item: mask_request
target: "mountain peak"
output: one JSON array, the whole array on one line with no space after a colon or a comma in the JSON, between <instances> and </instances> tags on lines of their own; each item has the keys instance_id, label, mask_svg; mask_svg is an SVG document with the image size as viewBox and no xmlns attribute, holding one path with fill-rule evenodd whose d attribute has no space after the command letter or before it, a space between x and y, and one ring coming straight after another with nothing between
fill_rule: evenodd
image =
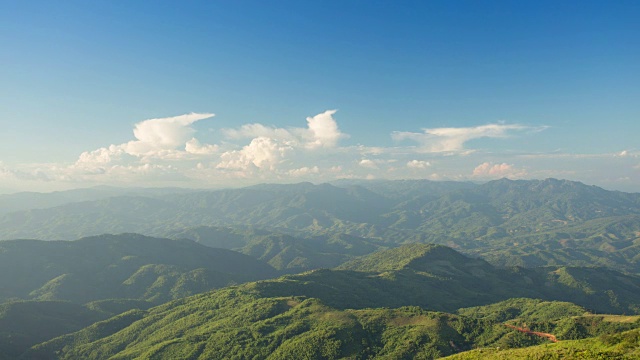
<instances>
[{"instance_id":1,"label":"mountain peak","mask_svg":"<svg viewBox=\"0 0 640 360\"><path fill-rule=\"evenodd\" d=\"M446 262L452 264L463 264L475 260L470 259L450 248L442 245L415 243L377 252L351 261L340 266L339 269L369 272L377 272L394 271L406 269L411 269L421 271L431 270L433 264L438 263Z\"/></svg>"}]
</instances>

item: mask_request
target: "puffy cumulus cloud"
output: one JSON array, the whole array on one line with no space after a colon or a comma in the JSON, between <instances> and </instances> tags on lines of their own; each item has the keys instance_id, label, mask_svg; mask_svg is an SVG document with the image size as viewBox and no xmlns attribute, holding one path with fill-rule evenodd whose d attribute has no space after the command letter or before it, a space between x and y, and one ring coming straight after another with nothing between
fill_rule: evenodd
<instances>
[{"instance_id":1,"label":"puffy cumulus cloud","mask_svg":"<svg viewBox=\"0 0 640 360\"><path fill-rule=\"evenodd\" d=\"M96 165L113 163L121 161L123 157L127 155L126 151L120 146L115 145L111 145L106 148L100 148L96 150L90 151L86 151L80 154L76 164L80 166L91 165L91 166Z\"/></svg>"},{"instance_id":2,"label":"puffy cumulus cloud","mask_svg":"<svg viewBox=\"0 0 640 360\"><path fill-rule=\"evenodd\" d=\"M407 132L402 132L396 131L391 134L392 138L397 141L408 140L414 141L420 144L422 150L429 152L459 152L464 151L464 144L472 139L483 138L502 138L507 137L513 133L519 131L541 131L547 127L534 128L516 124L488 124L483 126L454 128L439 128L423 129L423 133Z\"/></svg>"},{"instance_id":3,"label":"puffy cumulus cloud","mask_svg":"<svg viewBox=\"0 0 640 360\"><path fill-rule=\"evenodd\" d=\"M288 176L292 177L318 174L320 168L308 165L313 156L324 156L325 152L318 152L313 149L337 147L338 140L347 136L341 132L334 118L335 110L330 110L307 119L307 127L286 129L271 127L260 124L248 124L234 130L223 130L224 135L234 142L225 142L223 150L219 145L202 143L195 137L196 131L193 126L195 122L212 117L214 114L201 114L193 113L173 117L149 119L135 124L133 131L134 140L125 143L112 145L81 153L74 164L50 171L62 174L69 181L82 181L91 180L107 182L127 182L127 179L136 177L142 181L146 178L157 176L161 178L170 179L169 173L174 172L195 179L214 179L218 175L225 179L230 179L235 177L249 179L254 175L258 179L267 180L282 179ZM241 145L241 140L247 138L251 140ZM131 177L123 176L128 171Z\"/></svg>"},{"instance_id":4,"label":"puffy cumulus cloud","mask_svg":"<svg viewBox=\"0 0 640 360\"><path fill-rule=\"evenodd\" d=\"M126 152L133 155L143 155L164 150L174 150L185 146L187 142L191 140L196 131L190 126L195 122L215 116L209 113L202 114L192 113L178 116L165 118L158 118L145 120L136 124L133 131L134 135L137 140L131 141L122 145Z\"/></svg>"},{"instance_id":5,"label":"puffy cumulus cloud","mask_svg":"<svg viewBox=\"0 0 640 360\"><path fill-rule=\"evenodd\" d=\"M222 169L248 170L252 168L267 170L275 170L278 164L281 163L286 155L293 147L278 140L266 137L258 137L253 139L249 144L245 146L240 150L229 151L221 154L220 161L215 168Z\"/></svg>"},{"instance_id":6,"label":"puffy cumulus cloud","mask_svg":"<svg viewBox=\"0 0 640 360\"><path fill-rule=\"evenodd\" d=\"M427 161L424 161L416 160L415 159L408 162L407 162L406 166L411 169L425 169L431 166L431 163Z\"/></svg>"},{"instance_id":7,"label":"puffy cumulus cloud","mask_svg":"<svg viewBox=\"0 0 640 360\"><path fill-rule=\"evenodd\" d=\"M194 123L209 118L214 114L188 114L180 116L145 120L135 124L131 141L82 152L74 163L21 167L16 170L0 168L0 179L12 179L1 186L15 188L20 178L36 182L66 182L67 186L105 184L139 185L164 183L168 186L231 186L248 185L262 182L299 181L302 177L314 181L329 181L341 178L364 178L371 177L391 179L421 178L462 179L505 176L520 176L523 172L506 163L484 163L476 168L471 176L468 171L481 162L497 159L479 150L463 157L465 141L482 137L498 138L534 129L519 125L492 124L466 128L443 128L425 129L423 133L397 132L393 134L394 139L416 141L422 146L373 146L360 145L344 146L339 142L349 136L341 132L335 118L336 110L329 110L306 118L306 126L283 128L254 123L220 131L223 141L217 144L200 142ZM516 153L517 163L526 165L531 174L537 174L534 162L547 159L517 157ZM633 160L628 153L621 154L617 162ZM499 161L511 161L508 154L501 154ZM636 164L635 159L626 169ZM611 159L613 153L609 153L606 158Z\"/></svg>"},{"instance_id":8,"label":"puffy cumulus cloud","mask_svg":"<svg viewBox=\"0 0 640 360\"><path fill-rule=\"evenodd\" d=\"M102 166L107 164L128 163L137 159L152 159L171 160L182 159L190 155L207 155L217 152L217 145L202 144L193 137L195 130L191 125L198 121L213 117L214 114L205 113L205 114L192 113L173 117L148 119L134 125L133 134L136 139L119 145L113 145L81 153L76 163L79 167Z\"/></svg>"},{"instance_id":9,"label":"puffy cumulus cloud","mask_svg":"<svg viewBox=\"0 0 640 360\"><path fill-rule=\"evenodd\" d=\"M185 150L187 153L201 155L210 155L218 152L220 146L213 144L201 144L196 138L192 138L185 143Z\"/></svg>"},{"instance_id":10,"label":"puffy cumulus cloud","mask_svg":"<svg viewBox=\"0 0 640 360\"><path fill-rule=\"evenodd\" d=\"M377 169L378 167L378 166L375 161L368 159L363 159L359 162L359 166L372 169Z\"/></svg>"},{"instance_id":11,"label":"puffy cumulus cloud","mask_svg":"<svg viewBox=\"0 0 640 360\"><path fill-rule=\"evenodd\" d=\"M256 138L260 137L275 139L287 142L290 146L299 147L303 147L308 149L325 148L331 148L336 147L340 139L348 138L348 135L341 132L333 116L337 110L328 110L312 117L307 117L307 128L292 128L286 129L267 126L258 123L248 124L244 125L237 129L223 129L222 131L228 139L234 139Z\"/></svg>"},{"instance_id":12,"label":"puffy cumulus cloud","mask_svg":"<svg viewBox=\"0 0 640 360\"><path fill-rule=\"evenodd\" d=\"M322 147L334 147L340 139L348 137L347 135L342 133L339 129L336 122L333 117L337 110L328 110L323 113L317 115L313 117L307 117L309 141L306 145L311 148Z\"/></svg>"},{"instance_id":13,"label":"puffy cumulus cloud","mask_svg":"<svg viewBox=\"0 0 640 360\"><path fill-rule=\"evenodd\" d=\"M520 169L515 168L513 165L506 163L496 164L489 162L485 162L474 168L472 175L474 177L484 177L488 178L507 177L519 177L527 174L526 172Z\"/></svg>"}]
</instances>

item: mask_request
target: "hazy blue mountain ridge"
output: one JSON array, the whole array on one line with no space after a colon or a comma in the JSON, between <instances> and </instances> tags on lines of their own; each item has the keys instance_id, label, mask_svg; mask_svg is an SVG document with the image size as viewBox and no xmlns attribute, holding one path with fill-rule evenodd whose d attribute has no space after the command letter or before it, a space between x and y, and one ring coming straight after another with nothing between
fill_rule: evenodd
<instances>
[{"instance_id":1,"label":"hazy blue mountain ridge","mask_svg":"<svg viewBox=\"0 0 640 360\"><path fill-rule=\"evenodd\" d=\"M148 235L166 237L203 226L216 226L265 229L303 239L344 234L369 239L384 247L416 242L445 244L467 253L482 256L498 264L531 266L600 264L635 273L640 273L640 225L636 218L640 216L640 194L611 191L566 180L511 180L503 179L480 185L465 183L442 183L423 181L346 182L342 187L326 184L259 185L241 189L206 191L150 197L117 197L95 201L74 203L53 208L10 213L0 217L0 238L74 239L82 236L106 233L137 232ZM276 246L282 250L295 243L278 267L302 269L315 267L315 262L299 267L290 263L300 253L306 259L308 250L294 247L311 247L318 250L314 245L281 238ZM319 267L337 264L318 259ZM263 258L270 261L276 254Z\"/></svg>"}]
</instances>

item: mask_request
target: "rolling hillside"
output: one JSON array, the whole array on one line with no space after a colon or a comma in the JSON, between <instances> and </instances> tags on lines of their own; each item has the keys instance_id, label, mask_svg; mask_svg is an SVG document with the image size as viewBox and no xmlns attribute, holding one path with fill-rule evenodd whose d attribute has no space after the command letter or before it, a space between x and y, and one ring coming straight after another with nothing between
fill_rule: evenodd
<instances>
[{"instance_id":1,"label":"rolling hillside","mask_svg":"<svg viewBox=\"0 0 640 360\"><path fill-rule=\"evenodd\" d=\"M134 310L35 346L25 354L25 358L35 357L115 359L138 358L256 358L260 359L299 358L415 358L430 359L487 346L513 348L536 345L548 341L512 330L503 324L523 324L558 333L560 338L581 338L609 333L617 333L640 326L640 321L621 323L612 325L585 309L631 311L640 291L640 279L617 274L604 283L588 280L595 273L582 268L570 278L550 279L550 274L564 269L532 271L495 269L485 261L470 259L444 246L414 244L376 253L344 264L340 269L315 271L245 284L177 300L145 311ZM616 303L601 300L623 285L630 293L616 293ZM504 300L524 294L548 298L549 300L516 299ZM569 298L582 306L567 302L548 301L557 296ZM463 305L477 307L458 309ZM579 278L581 272L588 274Z\"/></svg>"},{"instance_id":2,"label":"rolling hillside","mask_svg":"<svg viewBox=\"0 0 640 360\"><path fill-rule=\"evenodd\" d=\"M332 268L356 257L364 255L386 248L377 241L344 234L328 235L322 235L306 238L302 238L255 228L232 228L204 226L167 233L168 238L181 239L186 238L211 247L231 249L263 261L284 273L294 273L321 268Z\"/></svg>"},{"instance_id":3,"label":"rolling hillside","mask_svg":"<svg viewBox=\"0 0 640 360\"><path fill-rule=\"evenodd\" d=\"M20 240L0 242L0 285L2 300L66 300L81 304L97 300L120 298L143 299L158 303L232 284L275 276L275 270L266 264L247 256L232 251L207 247L191 241L179 241L147 237L135 234L93 236L75 241L52 241Z\"/></svg>"}]
</instances>

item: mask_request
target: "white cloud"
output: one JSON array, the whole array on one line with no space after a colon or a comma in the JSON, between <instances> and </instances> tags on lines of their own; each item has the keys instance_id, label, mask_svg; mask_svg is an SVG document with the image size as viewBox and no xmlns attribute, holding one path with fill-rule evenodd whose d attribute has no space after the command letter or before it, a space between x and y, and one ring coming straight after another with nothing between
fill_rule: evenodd
<instances>
[{"instance_id":1,"label":"white cloud","mask_svg":"<svg viewBox=\"0 0 640 360\"><path fill-rule=\"evenodd\" d=\"M336 110L329 110L306 119L306 126L283 128L254 123L220 131L224 140L218 144L205 143L196 131L193 123L212 117L214 114L189 114L173 117L144 120L134 125L132 141L82 152L74 163L17 166L14 170L0 165L0 186L18 188L13 184L45 182L61 183L65 186L105 184L139 185L164 183L168 186L234 186L254 184L260 182L277 182L308 177L314 181L328 181L339 178L364 178L371 177L391 179L422 178L461 180L509 177L538 176L541 169L551 163L559 170L571 170L575 154L555 154L543 156L518 153L493 154L465 149L466 141L479 138L500 138L537 129L520 125L492 124L474 127L425 129L423 133L396 132L392 135L395 140L415 140L420 146L374 146L361 145L341 146L340 141L348 136L341 131L334 117ZM632 168L638 161L631 156L638 153L628 150L615 154L620 158L615 162L628 162L627 171L638 173ZM610 152L587 161L611 160L614 154ZM508 163L514 161L528 169L528 173Z\"/></svg>"},{"instance_id":2,"label":"white cloud","mask_svg":"<svg viewBox=\"0 0 640 360\"><path fill-rule=\"evenodd\" d=\"M614 155L615 157L628 158L636 158L640 156L640 154L636 151L626 150L624 150Z\"/></svg>"},{"instance_id":3,"label":"white cloud","mask_svg":"<svg viewBox=\"0 0 640 360\"><path fill-rule=\"evenodd\" d=\"M119 145L112 145L91 151L84 151L78 158L76 165L85 168L95 166L104 166L108 164L122 163L129 164L133 161L140 159L147 161L151 159L177 160L189 155L207 155L217 151L217 145L200 144L197 139L193 138L195 131L191 126L194 122L213 117L214 114L205 114L191 113L174 117L150 119L135 124L133 131L135 140Z\"/></svg>"},{"instance_id":4,"label":"white cloud","mask_svg":"<svg viewBox=\"0 0 640 360\"><path fill-rule=\"evenodd\" d=\"M190 154L209 155L218 152L219 147L217 145L209 144L202 144L195 138L193 138L185 143L185 151Z\"/></svg>"},{"instance_id":5,"label":"white cloud","mask_svg":"<svg viewBox=\"0 0 640 360\"><path fill-rule=\"evenodd\" d=\"M517 177L522 176L527 173L522 170L516 169L513 165L505 163L496 164L489 162L484 162L476 167L473 171L472 176L475 177L487 177L491 178L504 177Z\"/></svg>"},{"instance_id":6,"label":"white cloud","mask_svg":"<svg viewBox=\"0 0 640 360\"><path fill-rule=\"evenodd\" d=\"M251 124L246 124L237 129L223 129L222 132L228 139L241 139L261 137L265 137L277 139L282 139L292 141L296 140L296 137L287 129L271 127L256 123Z\"/></svg>"},{"instance_id":7,"label":"white cloud","mask_svg":"<svg viewBox=\"0 0 640 360\"><path fill-rule=\"evenodd\" d=\"M359 163L360 166L363 167L373 169L378 169L378 165L373 160L367 159L362 159Z\"/></svg>"},{"instance_id":8,"label":"white cloud","mask_svg":"<svg viewBox=\"0 0 640 360\"><path fill-rule=\"evenodd\" d=\"M292 128L288 129L266 126L260 123L246 124L237 129L223 129L222 132L226 137L233 140L262 137L286 141L289 145L297 147L304 147L309 149L324 148L331 148L336 147L340 139L348 138L348 136L340 131L337 124L333 116L337 110L328 110L313 117L307 117L307 128Z\"/></svg>"},{"instance_id":9,"label":"white cloud","mask_svg":"<svg viewBox=\"0 0 640 360\"><path fill-rule=\"evenodd\" d=\"M125 150L120 146L115 145L111 145L107 148L101 148L92 151L88 151L81 153L77 161L77 165L82 165L89 164L87 165L107 164L121 160L124 154L125 154Z\"/></svg>"},{"instance_id":10,"label":"white cloud","mask_svg":"<svg viewBox=\"0 0 640 360\"><path fill-rule=\"evenodd\" d=\"M278 165L292 148L291 146L278 140L265 137L256 137L249 144L245 146L240 150L229 151L222 154L219 163L215 168L222 169L226 169L247 170L253 167L260 169L275 170Z\"/></svg>"},{"instance_id":11,"label":"white cloud","mask_svg":"<svg viewBox=\"0 0 640 360\"><path fill-rule=\"evenodd\" d=\"M397 141L406 140L414 141L420 144L422 150L429 152L459 152L464 150L464 144L468 141L479 138L504 138L517 131L531 130L540 131L547 127L534 128L516 124L488 124L483 126L456 128L439 128L423 129L423 133L405 132L396 131L391 134L392 138Z\"/></svg>"},{"instance_id":12,"label":"white cloud","mask_svg":"<svg viewBox=\"0 0 640 360\"><path fill-rule=\"evenodd\" d=\"M379 169L382 167L387 167L392 164L397 162L398 160L394 158L380 158L372 159L364 158L366 159L362 159L358 162L359 166L366 168L373 169Z\"/></svg>"},{"instance_id":13,"label":"white cloud","mask_svg":"<svg viewBox=\"0 0 640 360\"><path fill-rule=\"evenodd\" d=\"M333 118L333 114L335 114L337 110L328 110L323 113L317 115L313 117L307 117L308 129L310 136L310 142L306 145L311 148L322 147L334 147L340 139L348 137L347 135L342 133L339 129L336 122Z\"/></svg>"},{"instance_id":14,"label":"white cloud","mask_svg":"<svg viewBox=\"0 0 640 360\"><path fill-rule=\"evenodd\" d=\"M213 117L214 114L205 113L205 114L191 113L189 114L166 118L159 118L146 120L136 124L133 131L134 135L137 140L132 141L122 145L126 152L133 155L141 155L160 150L173 150L184 146L192 138L195 130L190 126L197 121Z\"/></svg>"},{"instance_id":15,"label":"white cloud","mask_svg":"<svg viewBox=\"0 0 640 360\"><path fill-rule=\"evenodd\" d=\"M427 161L411 160L405 165L409 168L416 169L425 169L431 166L431 163Z\"/></svg>"},{"instance_id":16,"label":"white cloud","mask_svg":"<svg viewBox=\"0 0 640 360\"><path fill-rule=\"evenodd\" d=\"M318 174L320 171L317 165L312 167L304 167L296 169L288 170L288 174L294 177L300 177L309 175L314 174Z\"/></svg>"}]
</instances>

